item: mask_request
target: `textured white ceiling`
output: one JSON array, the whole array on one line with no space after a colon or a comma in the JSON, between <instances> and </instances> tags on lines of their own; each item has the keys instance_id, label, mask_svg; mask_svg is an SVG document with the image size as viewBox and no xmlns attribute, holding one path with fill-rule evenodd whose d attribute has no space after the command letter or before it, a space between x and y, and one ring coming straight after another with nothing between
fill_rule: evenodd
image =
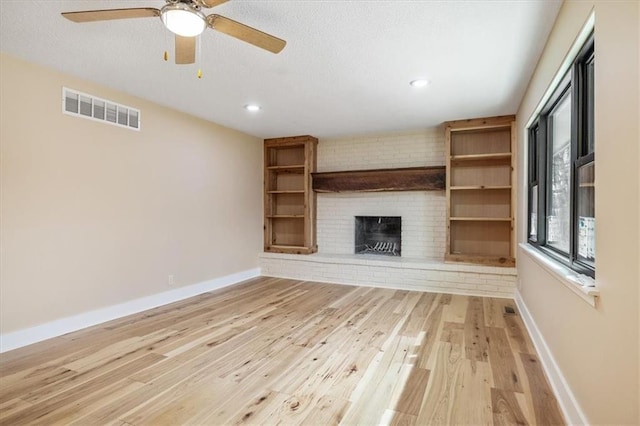
<instances>
[{"instance_id":1,"label":"textured white ceiling","mask_svg":"<svg viewBox=\"0 0 640 426\"><path fill-rule=\"evenodd\" d=\"M163 60L163 51L173 51L173 37L156 18L76 24L61 17L63 11L133 7L162 7L165 1L131 0L34 1L0 0L0 49L4 52L112 87L123 91L259 137L272 137L304 134L325 137L412 130L438 125L447 120L515 113L560 6L562 0L478 1L416 1L318 0L259 1L233 0L204 13L217 13L287 40L285 50L276 55L208 29L200 38L198 65L177 65ZM407 83L418 77L426 77L432 82L426 89L416 90ZM264 110L251 114L243 109L244 104L258 102ZM195 77L198 66L203 70L203 79Z\"/></svg>"}]
</instances>

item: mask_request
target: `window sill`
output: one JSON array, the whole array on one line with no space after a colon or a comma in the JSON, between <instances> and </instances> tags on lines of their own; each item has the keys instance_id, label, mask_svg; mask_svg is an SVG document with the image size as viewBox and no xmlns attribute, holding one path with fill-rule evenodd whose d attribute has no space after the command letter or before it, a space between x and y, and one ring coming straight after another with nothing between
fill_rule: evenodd
<instances>
[{"instance_id":1,"label":"window sill","mask_svg":"<svg viewBox=\"0 0 640 426\"><path fill-rule=\"evenodd\" d=\"M595 286L595 280L588 276L579 274L572 270L547 257L534 248L525 243L519 243L521 250L537 263L548 271L553 275L566 287L595 309L597 306L600 293Z\"/></svg>"}]
</instances>

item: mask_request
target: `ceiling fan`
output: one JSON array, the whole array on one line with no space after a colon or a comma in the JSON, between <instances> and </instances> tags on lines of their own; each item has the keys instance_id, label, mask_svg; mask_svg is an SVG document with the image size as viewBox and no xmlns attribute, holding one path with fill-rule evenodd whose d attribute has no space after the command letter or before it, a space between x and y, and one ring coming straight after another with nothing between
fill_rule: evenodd
<instances>
[{"instance_id":1,"label":"ceiling fan","mask_svg":"<svg viewBox=\"0 0 640 426\"><path fill-rule=\"evenodd\" d=\"M212 8L228 1L229 0L166 0L166 5L160 9L152 8L134 8L63 12L62 16L76 23L136 18L160 17L166 28L175 34L175 64L190 64L195 62L196 46L195 37L203 32L207 27L271 52L277 54L285 47L286 41L246 25L216 14L204 15L200 9L205 8Z\"/></svg>"}]
</instances>

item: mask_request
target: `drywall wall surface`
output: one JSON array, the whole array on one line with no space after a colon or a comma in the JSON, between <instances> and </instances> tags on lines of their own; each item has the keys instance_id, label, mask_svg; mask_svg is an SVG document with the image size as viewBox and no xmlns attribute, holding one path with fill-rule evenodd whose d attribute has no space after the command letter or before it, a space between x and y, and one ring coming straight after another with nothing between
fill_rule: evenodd
<instances>
[{"instance_id":1,"label":"drywall wall surface","mask_svg":"<svg viewBox=\"0 0 640 426\"><path fill-rule=\"evenodd\" d=\"M262 243L262 142L257 138L64 74L2 54L0 58L1 119L1 239L0 332L8 333L78 314L255 268ZM62 86L142 110L141 131L135 131L62 113Z\"/></svg>"},{"instance_id":2,"label":"drywall wall surface","mask_svg":"<svg viewBox=\"0 0 640 426\"><path fill-rule=\"evenodd\" d=\"M563 5L517 114L519 146L518 152L526 153L526 125L591 13L595 15L595 44L596 66L595 87L596 229L596 282L601 294L598 307L594 309L576 296L551 274L521 251L518 260L519 291L587 421L592 424L639 424L639 332L638 328L640 273L637 265L640 253L639 230L640 223L639 176L639 63L640 41L638 33L640 4L636 1L566 1ZM518 216L520 224L526 224L527 206L524 156L520 154L518 166ZM525 242L525 226L520 226L519 241Z\"/></svg>"}]
</instances>

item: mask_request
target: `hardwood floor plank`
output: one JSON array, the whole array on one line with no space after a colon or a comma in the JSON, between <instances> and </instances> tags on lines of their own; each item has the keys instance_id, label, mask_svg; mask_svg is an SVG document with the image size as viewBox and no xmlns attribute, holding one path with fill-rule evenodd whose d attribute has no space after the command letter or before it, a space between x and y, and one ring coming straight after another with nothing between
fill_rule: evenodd
<instances>
[{"instance_id":1,"label":"hardwood floor plank","mask_svg":"<svg viewBox=\"0 0 640 426\"><path fill-rule=\"evenodd\" d=\"M347 424L379 424L385 411L391 404L394 388L398 386L397 377L403 364L407 364L407 358L414 339L402 336L398 336L390 339L376 356L369 366L364 376L352 394L350 399L352 403L345 415L343 422ZM401 383L401 388L405 385Z\"/></svg>"},{"instance_id":2,"label":"hardwood floor plank","mask_svg":"<svg viewBox=\"0 0 640 426\"><path fill-rule=\"evenodd\" d=\"M66 365L66 367L78 367L71 370L73 374L54 382L40 387L22 396L22 398L30 402L35 403L67 390L95 379L105 374L110 374L132 362L148 355L152 346L158 341L163 339L163 333L157 333L148 339L138 338L133 342L129 339L122 340L122 345L110 345L96 350L94 355L88 356L84 359ZM159 363L166 358L160 354L155 354Z\"/></svg>"},{"instance_id":3,"label":"hardwood floor plank","mask_svg":"<svg viewBox=\"0 0 640 426\"><path fill-rule=\"evenodd\" d=\"M308 417L316 406L319 404L319 401L322 396L318 393L303 393L292 395L279 394L279 398L274 401L259 412L257 418L250 421L256 424L303 424L304 419ZM247 414L252 412L248 410Z\"/></svg>"},{"instance_id":4,"label":"hardwood floor plank","mask_svg":"<svg viewBox=\"0 0 640 426\"><path fill-rule=\"evenodd\" d=\"M493 419L491 393L492 382L491 373L491 368L487 362L475 362L472 360L463 360L462 367L459 371L459 378L455 381L456 385L452 398L451 413L451 424L460 425L491 425Z\"/></svg>"},{"instance_id":5,"label":"hardwood floor plank","mask_svg":"<svg viewBox=\"0 0 640 426\"><path fill-rule=\"evenodd\" d=\"M536 424L547 425L561 425L565 424L564 420L554 396L543 372L542 367L537 357L532 354L521 354L522 362L529 382L530 394L532 400Z\"/></svg>"},{"instance_id":6,"label":"hardwood floor plank","mask_svg":"<svg viewBox=\"0 0 640 426\"><path fill-rule=\"evenodd\" d=\"M523 388L515 361L514 355L511 349L506 333L503 328L487 327L486 334L489 340L489 358L492 370L495 387L506 391L523 392Z\"/></svg>"},{"instance_id":7,"label":"hardwood floor plank","mask_svg":"<svg viewBox=\"0 0 640 426\"><path fill-rule=\"evenodd\" d=\"M3 420L8 424L48 423L55 422L57 418L66 416L69 412L74 410L75 405L88 398L99 398L105 389L125 379L133 373L143 369L154 364L164 357L156 354L147 354L147 355L131 362L122 367L115 369L93 381L87 382L64 391L59 394L54 398L37 403L27 409L16 413Z\"/></svg>"},{"instance_id":8,"label":"hardwood floor plank","mask_svg":"<svg viewBox=\"0 0 640 426\"><path fill-rule=\"evenodd\" d=\"M415 366L426 369L432 369L432 366L436 359L438 353L434 349L438 342L442 327L442 317L444 308L449 305L450 299L442 297L444 295L438 295L432 309L422 325L421 330L418 334L419 341L416 347L416 355Z\"/></svg>"},{"instance_id":9,"label":"hardwood floor plank","mask_svg":"<svg viewBox=\"0 0 640 426\"><path fill-rule=\"evenodd\" d=\"M415 292L406 291L404 292L399 292L393 297L400 301L399 303L394 311L395 314L399 314L404 315L404 314L413 312L415 308L420 301L422 294Z\"/></svg>"},{"instance_id":10,"label":"hardwood floor plank","mask_svg":"<svg viewBox=\"0 0 640 426\"><path fill-rule=\"evenodd\" d=\"M163 354L166 359L156 366L136 373L130 378L143 383L148 383L169 374L180 375L176 370L181 369L185 372L194 370L197 371L205 366L213 360L217 360L221 356L226 356L227 351L221 348L228 349L228 352L232 352L239 347L246 343L259 334L259 330L255 328L243 329L232 328L228 330L220 330L220 334L213 334L196 346L183 351L170 352Z\"/></svg>"},{"instance_id":11,"label":"hardwood floor plank","mask_svg":"<svg viewBox=\"0 0 640 426\"><path fill-rule=\"evenodd\" d=\"M410 313L409 317L400 331L400 334L407 336L414 336L423 330L424 324L432 309L438 295L435 293L422 293L418 301L413 309L409 311Z\"/></svg>"},{"instance_id":12,"label":"hardwood floor plank","mask_svg":"<svg viewBox=\"0 0 640 426\"><path fill-rule=\"evenodd\" d=\"M122 418L125 422L135 425L143 424L156 425L175 425L192 423L197 423L198 419L205 417L209 414L211 406L225 403L228 397L229 389L226 381L214 378L209 375L201 375L191 380L185 381L157 398Z\"/></svg>"},{"instance_id":13,"label":"hardwood floor plank","mask_svg":"<svg viewBox=\"0 0 640 426\"><path fill-rule=\"evenodd\" d=\"M465 348L466 358L472 361L472 367L475 366L475 361L479 361L484 362L488 361L488 345L484 322L484 311L482 298L477 297L470 297L467 311L465 319Z\"/></svg>"},{"instance_id":14,"label":"hardwood floor plank","mask_svg":"<svg viewBox=\"0 0 640 426\"><path fill-rule=\"evenodd\" d=\"M506 325L507 334L510 342L513 348L514 352L535 354L535 349L531 340L526 331L526 329L519 315L505 315L504 318Z\"/></svg>"},{"instance_id":15,"label":"hardwood floor plank","mask_svg":"<svg viewBox=\"0 0 640 426\"><path fill-rule=\"evenodd\" d=\"M440 303L444 305L449 305L452 303L453 297L455 295L444 293L439 293L440 299Z\"/></svg>"},{"instance_id":16,"label":"hardwood floor plank","mask_svg":"<svg viewBox=\"0 0 640 426\"><path fill-rule=\"evenodd\" d=\"M238 331L222 345L218 344L215 340L211 342L212 346L205 344L170 358L136 374L131 375L131 380L139 381L148 385L133 392L126 398L118 400L112 405L99 410L91 416L91 422L101 423L108 419L121 417L139 406L143 406L152 400L184 382L188 381L195 385L199 379L209 377L212 371L207 367L226 356L233 356L234 351L251 342L260 333L256 327L245 331Z\"/></svg>"},{"instance_id":17,"label":"hardwood floor plank","mask_svg":"<svg viewBox=\"0 0 640 426\"><path fill-rule=\"evenodd\" d=\"M253 411L258 410L260 405L274 395L280 400L279 398L287 395L260 388L262 383L247 387L240 384L232 384L227 387L228 394L222 403L211 405L207 413L203 413L197 418L192 419L192 424L214 425L229 424L233 418L244 418L250 411L251 413L244 422L248 424L256 424L250 419L253 415ZM252 406L253 410L246 410Z\"/></svg>"},{"instance_id":18,"label":"hardwood floor plank","mask_svg":"<svg viewBox=\"0 0 640 426\"><path fill-rule=\"evenodd\" d=\"M0 424L119 425L306 424L558 424L563 420L519 315L502 315L502 307L510 300L339 285L275 278L256 278L243 283L116 320L0 355Z\"/></svg>"},{"instance_id":19,"label":"hardwood floor plank","mask_svg":"<svg viewBox=\"0 0 640 426\"><path fill-rule=\"evenodd\" d=\"M416 423L421 425L432 424L452 424L451 414L453 401L453 397L457 384L460 379L460 373L464 359L462 351L462 345L452 344L444 342L439 342L434 349L437 355L433 369L431 370L429 383L418 415Z\"/></svg>"},{"instance_id":20,"label":"hardwood floor plank","mask_svg":"<svg viewBox=\"0 0 640 426\"><path fill-rule=\"evenodd\" d=\"M256 325L264 316L273 312L274 308L269 307L265 308L252 310L241 316L235 316L226 322L217 322L214 324L207 323L195 324L178 332L169 339L154 346L153 351L164 355L168 357L172 357L205 344L212 346L222 343L226 339L231 337Z\"/></svg>"},{"instance_id":21,"label":"hardwood floor plank","mask_svg":"<svg viewBox=\"0 0 640 426\"><path fill-rule=\"evenodd\" d=\"M344 321L344 316L349 315L352 310L358 309L357 305L347 308L340 309L334 308L326 308L317 316L314 321L309 321L305 327L297 331L292 343L302 347L312 347L324 340Z\"/></svg>"},{"instance_id":22,"label":"hardwood floor plank","mask_svg":"<svg viewBox=\"0 0 640 426\"><path fill-rule=\"evenodd\" d=\"M109 404L112 399L117 399L125 397L135 390L145 385L126 379L109 385L103 388L98 392L88 397L83 399L69 409L56 411L49 416L42 419L49 425L56 425L65 426L70 424L75 421L81 421L92 413L100 409Z\"/></svg>"},{"instance_id":23,"label":"hardwood floor plank","mask_svg":"<svg viewBox=\"0 0 640 426\"><path fill-rule=\"evenodd\" d=\"M485 326L489 327L506 328L506 323L504 319L504 308L508 306L512 307L516 304L508 299L502 299L486 297L487 298L483 298L483 302Z\"/></svg>"},{"instance_id":24,"label":"hardwood floor plank","mask_svg":"<svg viewBox=\"0 0 640 426\"><path fill-rule=\"evenodd\" d=\"M404 413L398 412L394 412L392 419L389 423L389 426L413 426L417 424L417 417L413 415L409 415Z\"/></svg>"},{"instance_id":25,"label":"hardwood floor plank","mask_svg":"<svg viewBox=\"0 0 640 426\"><path fill-rule=\"evenodd\" d=\"M324 395L318 399L318 401L305 418L301 420L300 424L336 425L341 423L350 406L351 402L345 399L338 398L328 395ZM274 420L279 421L279 419Z\"/></svg>"},{"instance_id":26,"label":"hardwood floor plank","mask_svg":"<svg viewBox=\"0 0 640 426\"><path fill-rule=\"evenodd\" d=\"M210 368L216 368L217 376L223 378L228 377L241 378L250 374L265 364L278 358L279 353L286 348L291 345L287 332L292 330L291 326L296 327L296 321L284 322L284 327L277 326L270 329L261 335L259 339L250 342L235 356L231 356L225 357L212 364Z\"/></svg>"},{"instance_id":27,"label":"hardwood floor plank","mask_svg":"<svg viewBox=\"0 0 640 426\"><path fill-rule=\"evenodd\" d=\"M59 337L4 353L0 355L0 377L5 377L10 376L25 370L35 370L34 366L41 368L49 366L60 366L70 361L79 359L88 354L93 353L95 347L100 345L103 340L111 334L108 330L102 329L97 329L93 335L88 336L81 341L70 342L63 336Z\"/></svg>"},{"instance_id":28,"label":"hardwood floor plank","mask_svg":"<svg viewBox=\"0 0 640 426\"><path fill-rule=\"evenodd\" d=\"M493 414L493 426L528 425L516 397L513 392L501 389L491 388L491 402Z\"/></svg>"},{"instance_id":29,"label":"hardwood floor plank","mask_svg":"<svg viewBox=\"0 0 640 426\"><path fill-rule=\"evenodd\" d=\"M139 388L134 390L127 395L117 398L110 399L106 404L84 417L76 421L71 422L70 424L79 426L92 425L101 425L119 421L123 417L136 410L146 406L160 397L170 388L152 383L150 384L144 384Z\"/></svg>"},{"instance_id":30,"label":"hardwood floor plank","mask_svg":"<svg viewBox=\"0 0 640 426\"><path fill-rule=\"evenodd\" d=\"M417 416L419 412L427 387L430 371L425 369L412 367L410 371L408 380L405 385L399 400L395 407L395 411L413 416Z\"/></svg>"},{"instance_id":31,"label":"hardwood floor plank","mask_svg":"<svg viewBox=\"0 0 640 426\"><path fill-rule=\"evenodd\" d=\"M440 341L446 342L454 344L463 345L464 339L464 324L455 322L443 322L442 331Z\"/></svg>"},{"instance_id":32,"label":"hardwood floor plank","mask_svg":"<svg viewBox=\"0 0 640 426\"><path fill-rule=\"evenodd\" d=\"M110 366L113 362L122 360L122 358L127 356L135 358L149 352L149 348L166 340L166 338L176 333L172 330L162 329L144 336L128 338L106 345L94 349L94 352L80 359L66 363L63 367L67 369L82 373L94 370L100 366Z\"/></svg>"},{"instance_id":33,"label":"hardwood floor plank","mask_svg":"<svg viewBox=\"0 0 640 426\"><path fill-rule=\"evenodd\" d=\"M77 375L78 373L69 369L60 367L54 365L52 366L46 366L40 369L30 369L21 371L7 377L3 377L0 381L0 404L22 397L35 389L41 389L51 384L55 384L68 378Z\"/></svg>"},{"instance_id":34,"label":"hardwood floor plank","mask_svg":"<svg viewBox=\"0 0 640 426\"><path fill-rule=\"evenodd\" d=\"M342 398L347 399L355 386L359 381L368 363L378 351L378 348L371 350L364 350L360 353L348 350L350 345L349 338L353 334L346 329L341 329L322 342L311 348L305 348L300 358L285 369L279 372L279 377L271 388L287 394L293 394L311 383L332 383L331 389L326 390L328 394Z\"/></svg>"},{"instance_id":35,"label":"hardwood floor plank","mask_svg":"<svg viewBox=\"0 0 640 426\"><path fill-rule=\"evenodd\" d=\"M443 321L452 322L463 324L466 316L469 302L469 297L460 295L452 295L450 303L444 308L443 315Z\"/></svg>"},{"instance_id":36,"label":"hardwood floor plank","mask_svg":"<svg viewBox=\"0 0 640 426\"><path fill-rule=\"evenodd\" d=\"M21 411L26 411L33 405L29 403L20 399L12 399L0 404L0 424L8 424L3 420L7 417Z\"/></svg>"},{"instance_id":37,"label":"hardwood floor plank","mask_svg":"<svg viewBox=\"0 0 640 426\"><path fill-rule=\"evenodd\" d=\"M241 424L265 425L281 423L291 424L291 421L285 421L286 417L291 413L297 413L300 408L300 404L298 400L292 396L272 391L265 391L263 395L258 398L255 398L235 416L225 423L234 425Z\"/></svg>"},{"instance_id":38,"label":"hardwood floor plank","mask_svg":"<svg viewBox=\"0 0 640 426\"><path fill-rule=\"evenodd\" d=\"M530 425L536 424L534 420L532 407L529 402L528 395L527 393L513 393L521 410L526 422ZM529 387L525 385L525 389L528 391Z\"/></svg>"}]
</instances>

